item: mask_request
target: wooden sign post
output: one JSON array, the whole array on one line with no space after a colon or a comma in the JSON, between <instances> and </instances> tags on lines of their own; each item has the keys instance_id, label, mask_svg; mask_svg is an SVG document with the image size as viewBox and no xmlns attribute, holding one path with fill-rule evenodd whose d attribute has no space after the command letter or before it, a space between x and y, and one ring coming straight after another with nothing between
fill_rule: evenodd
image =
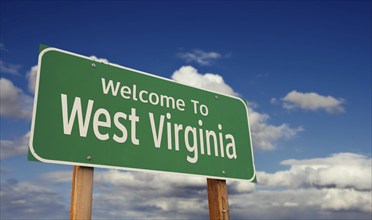
<instances>
[{"instance_id":1,"label":"wooden sign post","mask_svg":"<svg viewBox=\"0 0 372 220\"><path fill-rule=\"evenodd\" d=\"M73 170L72 187L71 205L70 210L70 219L73 220L82 220L82 219L86 220L91 219L92 207L92 202L93 180L94 168L90 167L74 166Z\"/></svg>"},{"instance_id":2,"label":"wooden sign post","mask_svg":"<svg viewBox=\"0 0 372 220\"><path fill-rule=\"evenodd\" d=\"M228 201L228 195L227 191L226 180L210 179L208 177L207 181L208 189L208 197L209 209L210 219L213 220L229 220L230 218L229 208Z\"/></svg>"}]
</instances>

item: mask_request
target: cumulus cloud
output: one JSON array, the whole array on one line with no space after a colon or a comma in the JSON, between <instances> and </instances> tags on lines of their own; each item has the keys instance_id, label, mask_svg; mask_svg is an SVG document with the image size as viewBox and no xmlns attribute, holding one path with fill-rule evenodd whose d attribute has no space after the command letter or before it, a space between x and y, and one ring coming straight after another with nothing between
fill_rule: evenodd
<instances>
[{"instance_id":1,"label":"cumulus cloud","mask_svg":"<svg viewBox=\"0 0 372 220\"><path fill-rule=\"evenodd\" d=\"M130 172L115 170L101 170L94 173L94 182L95 188L94 199L93 216L97 218L121 218L124 216L130 218L141 218L190 219L194 217L201 218L208 218L208 209L207 182L205 178L192 176L162 173L164 174L145 172ZM62 183L71 184L71 171L60 171L58 172L53 172L42 175L41 180L55 183ZM251 192L255 190L255 184L243 181L228 181L228 187L231 195Z\"/></svg>"},{"instance_id":2,"label":"cumulus cloud","mask_svg":"<svg viewBox=\"0 0 372 220\"><path fill-rule=\"evenodd\" d=\"M316 158L304 160L296 160L292 159L283 161L282 164L290 166L289 170L280 171L270 174L261 171L258 175L261 183L267 186L274 187L301 188L313 187L322 188L349 188L357 190L361 190L370 191L372 186L371 167L372 159L362 155L350 153L340 153L324 158Z\"/></svg>"},{"instance_id":3,"label":"cumulus cloud","mask_svg":"<svg viewBox=\"0 0 372 220\"><path fill-rule=\"evenodd\" d=\"M201 65L211 65L213 62L214 61L220 58L221 58L221 54L220 54L216 52L207 52L200 50L194 50L191 52L183 52L178 54L178 58L179 57L184 60L188 63L195 62Z\"/></svg>"},{"instance_id":4,"label":"cumulus cloud","mask_svg":"<svg viewBox=\"0 0 372 220\"><path fill-rule=\"evenodd\" d=\"M96 171L94 177L95 184L101 185L110 184L114 186L119 186L131 190L139 190L143 188L150 188L154 190L154 193L161 194L174 193L181 194L182 189L197 189L202 191L205 190L206 184L206 179L202 177L188 175L170 174L166 173L122 171L113 169L111 170ZM40 177L45 181L56 183L70 183L72 176L72 172L68 171L57 171L44 174ZM228 181L228 185L233 193L252 192L255 190L255 184L245 181ZM151 185L147 184L150 182L152 183ZM185 193L186 195L190 193Z\"/></svg>"},{"instance_id":5,"label":"cumulus cloud","mask_svg":"<svg viewBox=\"0 0 372 220\"><path fill-rule=\"evenodd\" d=\"M208 73L204 74L199 73L198 70L191 66L182 66L181 68L175 71L171 77L174 80L179 83L199 88L201 88L221 93L229 95L236 96L238 95L230 86L226 84L221 76L217 74Z\"/></svg>"},{"instance_id":6,"label":"cumulus cloud","mask_svg":"<svg viewBox=\"0 0 372 220\"><path fill-rule=\"evenodd\" d=\"M34 65L36 66L32 66L30 70L28 71L26 75L28 80L28 88L31 93L35 93L36 80L38 69L38 65Z\"/></svg>"},{"instance_id":7,"label":"cumulus cloud","mask_svg":"<svg viewBox=\"0 0 372 220\"><path fill-rule=\"evenodd\" d=\"M20 182L15 179L8 179L1 182L0 195L1 205L0 218L3 219L67 219L69 215L69 203L63 203L62 193L38 184L27 182Z\"/></svg>"},{"instance_id":8,"label":"cumulus cloud","mask_svg":"<svg viewBox=\"0 0 372 220\"><path fill-rule=\"evenodd\" d=\"M115 170L97 170L94 175L93 215L94 218L102 218L106 219L115 218L154 219L154 218L169 219L181 219L192 218L192 216L196 216L204 218L208 218L208 210L206 180L205 178L190 176L171 174L163 174L147 172L130 172ZM71 171L60 171L58 172L53 172L42 175L41 180L48 181L54 183L62 183L71 184Z\"/></svg>"},{"instance_id":9,"label":"cumulus cloud","mask_svg":"<svg viewBox=\"0 0 372 220\"><path fill-rule=\"evenodd\" d=\"M366 156L352 153L339 153L323 158L316 158L300 160L296 160L292 159L283 161L281 164L290 166L289 169L276 172L271 174L263 172L257 172L257 176L259 183L256 190L249 195L243 194L232 196L230 200L230 205L231 213L239 217L247 215L246 211L249 206L249 216L254 219L257 218L274 218L287 219L300 218L322 219L326 218L339 219L362 219L370 217L372 211L371 184L371 158ZM248 195L250 199L246 199Z\"/></svg>"},{"instance_id":10,"label":"cumulus cloud","mask_svg":"<svg viewBox=\"0 0 372 220\"><path fill-rule=\"evenodd\" d=\"M5 78L1 78L0 81L0 117L10 117L27 119L31 119L32 112L33 98L30 96L25 94L21 89L17 87L9 80Z\"/></svg>"},{"instance_id":11,"label":"cumulus cloud","mask_svg":"<svg viewBox=\"0 0 372 220\"><path fill-rule=\"evenodd\" d=\"M19 70L21 67L21 65L18 65L7 63L0 59L0 72L5 73L12 75L20 75Z\"/></svg>"},{"instance_id":12,"label":"cumulus cloud","mask_svg":"<svg viewBox=\"0 0 372 220\"><path fill-rule=\"evenodd\" d=\"M338 99L331 96L323 96L313 92L309 93L303 93L295 90L290 92L283 98L282 99L283 103L283 107L287 109L293 109L298 108L307 110L316 111L321 109L326 111L329 113L336 113L343 112L345 111L342 105L344 102L344 100L340 98Z\"/></svg>"},{"instance_id":13,"label":"cumulus cloud","mask_svg":"<svg viewBox=\"0 0 372 220\"><path fill-rule=\"evenodd\" d=\"M372 212L371 203L371 191L367 192L359 191L352 189L329 189L327 190L323 190L324 192L322 199L321 207L322 209L340 211L356 210L366 212Z\"/></svg>"},{"instance_id":14,"label":"cumulus cloud","mask_svg":"<svg viewBox=\"0 0 372 220\"><path fill-rule=\"evenodd\" d=\"M110 62L105 58L99 58L93 55L89 57L92 59L100 62L106 63L106 64Z\"/></svg>"},{"instance_id":15,"label":"cumulus cloud","mask_svg":"<svg viewBox=\"0 0 372 220\"><path fill-rule=\"evenodd\" d=\"M132 218L146 218L152 219L156 218L177 219L181 219L208 218L208 206L207 183L206 178L174 174L143 172L130 172L115 170L105 170L103 171L96 171L94 175L94 182L95 190L93 208L94 218L123 218L124 216ZM242 193L246 193L254 191L255 187L253 183L237 181L229 181L228 185L231 195ZM44 174L42 177L43 181L50 181L53 183L65 183L67 184L71 182L71 172L62 171Z\"/></svg>"},{"instance_id":16,"label":"cumulus cloud","mask_svg":"<svg viewBox=\"0 0 372 220\"><path fill-rule=\"evenodd\" d=\"M269 124L269 115L255 111L253 107L249 107L249 115L250 125L252 130L253 146L258 149L267 150L271 150L275 149L275 142L281 139L289 139L293 137L300 132L303 131L303 127L293 128L286 124L277 125L279 126ZM217 74L208 73L204 74L199 73L198 70L191 66L184 66L177 70L172 74L172 79L179 83L180 83L195 87L209 90L233 96L238 96L238 93L233 90L228 84L226 84L221 76Z\"/></svg>"},{"instance_id":17,"label":"cumulus cloud","mask_svg":"<svg viewBox=\"0 0 372 220\"><path fill-rule=\"evenodd\" d=\"M40 176L40 179L46 182L56 183L60 184L61 183L70 183L72 179L72 171L73 169L71 167L71 171L57 171L45 173ZM97 178L97 174L95 174L95 178Z\"/></svg>"},{"instance_id":18,"label":"cumulus cloud","mask_svg":"<svg viewBox=\"0 0 372 220\"><path fill-rule=\"evenodd\" d=\"M251 182L243 181L232 181L228 180L227 183L229 194L230 195L240 194L251 193L255 191L256 189L256 184Z\"/></svg>"},{"instance_id":19,"label":"cumulus cloud","mask_svg":"<svg viewBox=\"0 0 372 220\"><path fill-rule=\"evenodd\" d=\"M258 184L254 184L244 181L227 181L228 185L231 219L296 219L300 218L323 219L359 219L369 218L371 211L371 158L362 155L349 153L340 153L323 158L315 158L300 160L289 159L282 162L283 165L290 165L289 169L271 174L263 172L258 172ZM201 219L208 218L207 182L205 178L173 174L163 174L147 172L130 172L115 170L96 170L94 178L93 218L123 218L152 219L156 218L169 219ZM45 173L41 179L46 182L71 184L71 171ZM342 165L343 173L330 174L336 170ZM362 174L352 174L362 169ZM333 175L332 181L329 180L329 175ZM348 183L343 183L344 176Z\"/></svg>"},{"instance_id":20,"label":"cumulus cloud","mask_svg":"<svg viewBox=\"0 0 372 220\"><path fill-rule=\"evenodd\" d=\"M15 156L22 155L26 154L28 151L28 144L30 136L30 132L29 132L25 134L25 135L18 139L13 141L7 140L0 140L0 150L1 148L0 155L0 159L3 159Z\"/></svg>"},{"instance_id":21,"label":"cumulus cloud","mask_svg":"<svg viewBox=\"0 0 372 220\"><path fill-rule=\"evenodd\" d=\"M253 193L249 194L241 194L229 197L231 218L234 219L369 219L371 214L371 192L360 191L356 191L352 189L339 189L335 188L329 189L318 189L314 188L298 189L291 189L279 190L275 189L257 190Z\"/></svg>"},{"instance_id":22,"label":"cumulus cloud","mask_svg":"<svg viewBox=\"0 0 372 220\"><path fill-rule=\"evenodd\" d=\"M273 173L258 172L257 175L261 188L250 196L254 199L259 200L262 204L258 205L257 210L259 210L266 206L272 207L272 209L281 208L276 217L285 218L295 215L296 210L302 212L301 216L307 216L314 218L314 213L323 214L323 218L327 216L331 216L336 219L344 218L348 219L353 218L365 218L372 213L371 198L371 158L363 155L348 153L339 153L323 158L317 158L298 160L293 159L282 161L281 165L290 165L289 169L280 171ZM275 217L271 212L271 217ZM296 207L295 209L290 207Z\"/></svg>"},{"instance_id":23,"label":"cumulus cloud","mask_svg":"<svg viewBox=\"0 0 372 220\"><path fill-rule=\"evenodd\" d=\"M296 128L293 128L286 124L285 123L277 126L268 123L270 116L264 113L260 113L256 111L251 107L249 107L249 118L252 135L253 142L253 146L258 149L265 150L272 150L276 149L275 143L282 139L288 139L292 138L304 130L301 126Z\"/></svg>"}]
</instances>

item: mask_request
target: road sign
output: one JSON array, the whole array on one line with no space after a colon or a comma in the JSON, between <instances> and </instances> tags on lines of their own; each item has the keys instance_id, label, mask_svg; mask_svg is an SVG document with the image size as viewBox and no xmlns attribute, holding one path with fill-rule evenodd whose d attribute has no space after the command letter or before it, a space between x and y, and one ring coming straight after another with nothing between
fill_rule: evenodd
<instances>
[{"instance_id":1,"label":"road sign","mask_svg":"<svg viewBox=\"0 0 372 220\"><path fill-rule=\"evenodd\" d=\"M30 152L40 162L110 168L159 171L198 175L215 178L254 180L255 172L246 103L242 99L192 87L176 83L170 80L146 73L54 48L46 48L41 51L39 57L39 68L36 85L34 109L30 145Z\"/></svg>"}]
</instances>

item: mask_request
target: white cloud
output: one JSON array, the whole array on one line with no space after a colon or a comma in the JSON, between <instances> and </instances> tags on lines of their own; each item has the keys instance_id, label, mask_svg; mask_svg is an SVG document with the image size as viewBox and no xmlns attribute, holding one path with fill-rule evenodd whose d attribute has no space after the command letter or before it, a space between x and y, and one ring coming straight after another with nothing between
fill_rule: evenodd
<instances>
[{"instance_id":1,"label":"white cloud","mask_svg":"<svg viewBox=\"0 0 372 220\"><path fill-rule=\"evenodd\" d=\"M130 172L111 169L110 170L98 171L97 170L94 176L94 179L97 184L105 183L125 187L129 189L133 189L142 188L148 185L148 182L155 182L149 187L160 188L164 188L164 191L173 190L171 186L177 186L181 187L188 186L192 186L197 187L202 186L206 183L204 178L192 176L171 174L163 173L162 174L150 172ZM57 183L65 183L71 181L71 172L59 171L61 172L53 172L42 175L43 179Z\"/></svg>"},{"instance_id":2,"label":"white cloud","mask_svg":"<svg viewBox=\"0 0 372 220\"><path fill-rule=\"evenodd\" d=\"M100 62L102 62L107 64L110 62L105 58L99 58L93 55L89 57L92 59Z\"/></svg>"},{"instance_id":3,"label":"white cloud","mask_svg":"<svg viewBox=\"0 0 372 220\"><path fill-rule=\"evenodd\" d=\"M0 117L9 117L29 119L31 118L32 112L33 98L27 95L20 89L13 84L10 80L1 77L0 82Z\"/></svg>"},{"instance_id":4,"label":"white cloud","mask_svg":"<svg viewBox=\"0 0 372 220\"><path fill-rule=\"evenodd\" d=\"M181 59L185 60L187 63L194 62L195 62L201 65L211 65L213 62L214 61L220 58L221 58L221 54L220 54L216 52L207 52L200 50L193 50L192 52L188 52L180 53L178 55Z\"/></svg>"},{"instance_id":5,"label":"white cloud","mask_svg":"<svg viewBox=\"0 0 372 220\"><path fill-rule=\"evenodd\" d=\"M130 172L115 170L96 170L94 175L93 218L119 218L152 219L156 218L167 219L179 219L192 218L192 216L201 216L207 218L208 213L206 185L207 183L205 178L181 175L173 174L163 174L147 172ZM59 172L53 172L42 175L41 180L51 182L54 184L59 183L71 184L71 171L61 171Z\"/></svg>"},{"instance_id":6,"label":"white cloud","mask_svg":"<svg viewBox=\"0 0 372 220\"><path fill-rule=\"evenodd\" d=\"M271 150L275 149L275 142L281 139L288 139L293 137L300 132L303 131L303 127L293 128L286 124L282 124L278 126L272 125L268 123L269 115L257 112L251 107L249 107L249 115L250 125L252 130L253 146L257 149L267 150ZM184 66L177 70L172 74L172 79L179 83L185 84L191 86L205 89L229 95L234 96L238 96L238 93L233 90L230 86L226 84L221 76L217 74L208 73L204 74L199 73L194 67L190 66Z\"/></svg>"},{"instance_id":7,"label":"white cloud","mask_svg":"<svg viewBox=\"0 0 372 220\"><path fill-rule=\"evenodd\" d=\"M14 179L9 179L5 181L1 181L0 194L1 203L0 219L67 219L69 215L69 202L63 203L63 193L59 192L39 183L37 184L29 182L20 182Z\"/></svg>"},{"instance_id":8,"label":"white cloud","mask_svg":"<svg viewBox=\"0 0 372 220\"><path fill-rule=\"evenodd\" d=\"M330 113L344 112L344 107L343 109L342 105L344 102L344 100L340 98L338 99L331 96L323 96L313 92L311 93L306 93L298 92L294 90L294 91L289 92L283 99L282 97L283 103L283 107L287 109L291 109L300 108L302 109L314 111L322 109Z\"/></svg>"},{"instance_id":9,"label":"white cloud","mask_svg":"<svg viewBox=\"0 0 372 220\"><path fill-rule=\"evenodd\" d=\"M175 71L171 77L174 80L179 83L199 88L201 88L221 93L234 96L238 96L237 95L230 86L226 84L221 76L217 74L208 73L204 74L199 73L198 70L191 66L182 66L181 68Z\"/></svg>"},{"instance_id":10,"label":"white cloud","mask_svg":"<svg viewBox=\"0 0 372 220\"><path fill-rule=\"evenodd\" d=\"M28 151L28 145L30 134L30 132L29 132L25 134L25 135L18 139L13 141L7 140L0 140L0 150L1 148L0 155L0 159L3 159L15 156L22 155L26 154Z\"/></svg>"},{"instance_id":11,"label":"white cloud","mask_svg":"<svg viewBox=\"0 0 372 220\"><path fill-rule=\"evenodd\" d=\"M60 184L61 183L70 183L72 179L72 173L73 168L71 168L71 171L57 171L45 173L40 176L41 180L47 182L56 183ZM95 177L93 178L96 178L97 172L95 172Z\"/></svg>"},{"instance_id":12,"label":"white cloud","mask_svg":"<svg viewBox=\"0 0 372 220\"><path fill-rule=\"evenodd\" d=\"M258 172L258 185L243 181L228 181L230 212L232 219L244 219L248 218L255 219L296 219L300 218L323 219L363 219L368 217L372 211L371 206L371 182L364 182L370 177L371 165L371 159L362 155L347 153L339 153L326 158L315 158L303 160L284 160L282 164L291 165L290 169L270 174ZM93 218L123 218L152 219L156 218L169 219L201 219L208 218L208 208L207 185L205 178L172 174L162 174L147 172L129 172L114 170L96 170L94 177ZM71 185L71 171L46 173L42 177L43 182L48 182ZM341 179L345 172L351 175L358 170L368 169L362 174L367 176L362 178L359 173L353 176L344 176L349 180L349 184L344 184ZM309 181L312 177L308 169L315 169L314 172L319 173L315 182ZM346 164L350 166L343 167L344 173L329 174L340 166ZM335 175L330 184L327 175ZM329 173L321 174L324 168L328 169ZM290 173L283 176L283 172Z\"/></svg>"},{"instance_id":13,"label":"white cloud","mask_svg":"<svg viewBox=\"0 0 372 220\"><path fill-rule=\"evenodd\" d=\"M0 59L0 72L9 74L14 75L20 75L19 70L21 66L21 65L10 64L5 62L4 61Z\"/></svg>"},{"instance_id":14,"label":"white cloud","mask_svg":"<svg viewBox=\"0 0 372 220\"><path fill-rule=\"evenodd\" d=\"M227 183L229 190L230 195L240 194L247 193L251 193L255 191L256 189L256 184L252 183L253 182L241 181L227 181Z\"/></svg>"},{"instance_id":15,"label":"white cloud","mask_svg":"<svg viewBox=\"0 0 372 220\"><path fill-rule=\"evenodd\" d=\"M238 194L231 197L230 201L231 213L240 217L247 215L246 211L249 206L249 216L253 218L274 218L287 219L300 218L322 219L326 218L337 219L361 219L368 218L372 212L371 181L371 158L362 155L350 153L338 153L325 158L316 158L300 160L286 160L281 163L284 165L290 165L289 169L270 174L263 172L257 172L257 176L258 182L256 190L248 195L244 194Z\"/></svg>"},{"instance_id":16,"label":"white cloud","mask_svg":"<svg viewBox=\"0 0 372 220\"><path fill-rule=\"evenodd\" d=\"M28 80L28 87L30 92L34 94L35 92L36 80L38 69L38 65L34 65L36 66L32 66L30 70L28 71L26 75Z\"/></svg>"},{"instance_id":17,"label":"white cloud","mask_svg":"<svg viewBox=\"0 0 372 220\"><path fill-rule=\"evenodd\" d=\"M204 188L207 182L205 178L197 176L149 172L141 172L123 171L111 169L112 170L95 171L94 178L95 184L101 185L108 184L115 186L119 186L131 190L139 190L145 188L149 188L154 189L156 194L164 194L174 192L175 188L180 188L180 190L184 188L188 189L195 188ZM71 182L72 172L68 171L57 171L44 174L40 177L45 181L56 183L67 183ZM242 193L253 192L255 189L255 184L245 181L228 181L227 184L233 193ZM147 184L151 181L151 185Z\"/></svg>"},{"instance_id":18,"label":"white cloud","mask_svg":"<svg viewBox=\"0 0 372 220\"><path fill-rule=\"evenodd\" d=\"M369 219L371 214L371 192L361 191L356 191L352 189L325 188L323 189L312 188L300 189L289 189L279 190L274 188L269 190L259 189L252 193L248 194L239 194L229 197L230 211L233 219L321 219Z\"/></svg>"},{"instance_id":19,"label":"white cloud","mask_svg":"<svg viewBox=\"0 0 372 220\"><path fill-rule=\"evenodd\" d=\"M282 124L278 126L272 125L268 123L270 117L268 114L256 112L253 108L249 107L249 118L252 135L253 143L254 148L264 150L272 150L276 149L275 143L281 139L289 139L295 136L300 132L304 130L302 127L295 128L291 128L288 124Z\"/></svg>"},{"instance_id":20,"label":"white cloud","mask_svg":"<svg viewBox=\"0 0 372 220\"><path fill-rule=\"evenodd\" d=\"M273 174L269 174L261 171L258 175L259 181L266 186L275 187L300 188L312 187L325 188L329 187L346 188L350 188L358 190L372 190L371 187L372 182L371 171L372 159L358 154L348 153L338 153L326 158L316 158L304 160L286 160L281 163L284 165L288 165L291 167L287 170L279 171Z\"/></svg>"},{"instance_id":21,"label":"white cloud","mask_svg":"<svg viewBox=\"0 0 372 220\"><path fill-rule=\"evenodd\" d=\"M131 218L150 218L183 219L188 218L192 219L194 215L199 218L207 218L208 214L207 189L207 183L206 178L173 174L163 174L147 172L128 172L116 170L95 171L94 178L94 184L95 188L94 195L94 216L100 218L121 218L124 216ZM228 187L231 195L242 193L246 193L254 191L255 187L253 183L238 181L228 181ZM54 183L71 183L71 171L63 171L61 172L53 172L42 175L42 180Z\"/></svg>"},{"instance_id":22,"label":"white cloud","mask_svg":"<svg viewBox=\"0 0 372 220\"><path fill-rule=\"evenodd\" d=\"M359 191L352 189L327 189L329 190L324 190L325 192L322 198L321 209L331 210L344 211L351 210L357 210L365 212L372 212L371 203L371 192Z\"/></svg>"}]
</instances>

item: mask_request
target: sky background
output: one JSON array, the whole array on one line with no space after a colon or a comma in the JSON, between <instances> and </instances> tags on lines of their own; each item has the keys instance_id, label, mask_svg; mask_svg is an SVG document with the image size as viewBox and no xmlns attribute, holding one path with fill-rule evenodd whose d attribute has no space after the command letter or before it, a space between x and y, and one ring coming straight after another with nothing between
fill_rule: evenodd
<instances>
[{"instance_id":1,"label":"sky background","mask_svg":"<svg viewBox=\"0 0 372 220\"><path fill-rule=\"evenodd\" d=\"M86 56L95 56L113 63L172 79L178 82L241 97L248 100L258 184L241 181L228 181L231 219L371 219L371 213L371 37L372 1L323 1L0 1L0 74L0 104L1 219L63 219L69 217L72 167L26 161L38 57L39 45L44 44ZM182 219L208 219L208 204L205 178L179 175L96 169L94 178L93 219L151 219L155 218Z\"/></svg>"}]
</instances>

